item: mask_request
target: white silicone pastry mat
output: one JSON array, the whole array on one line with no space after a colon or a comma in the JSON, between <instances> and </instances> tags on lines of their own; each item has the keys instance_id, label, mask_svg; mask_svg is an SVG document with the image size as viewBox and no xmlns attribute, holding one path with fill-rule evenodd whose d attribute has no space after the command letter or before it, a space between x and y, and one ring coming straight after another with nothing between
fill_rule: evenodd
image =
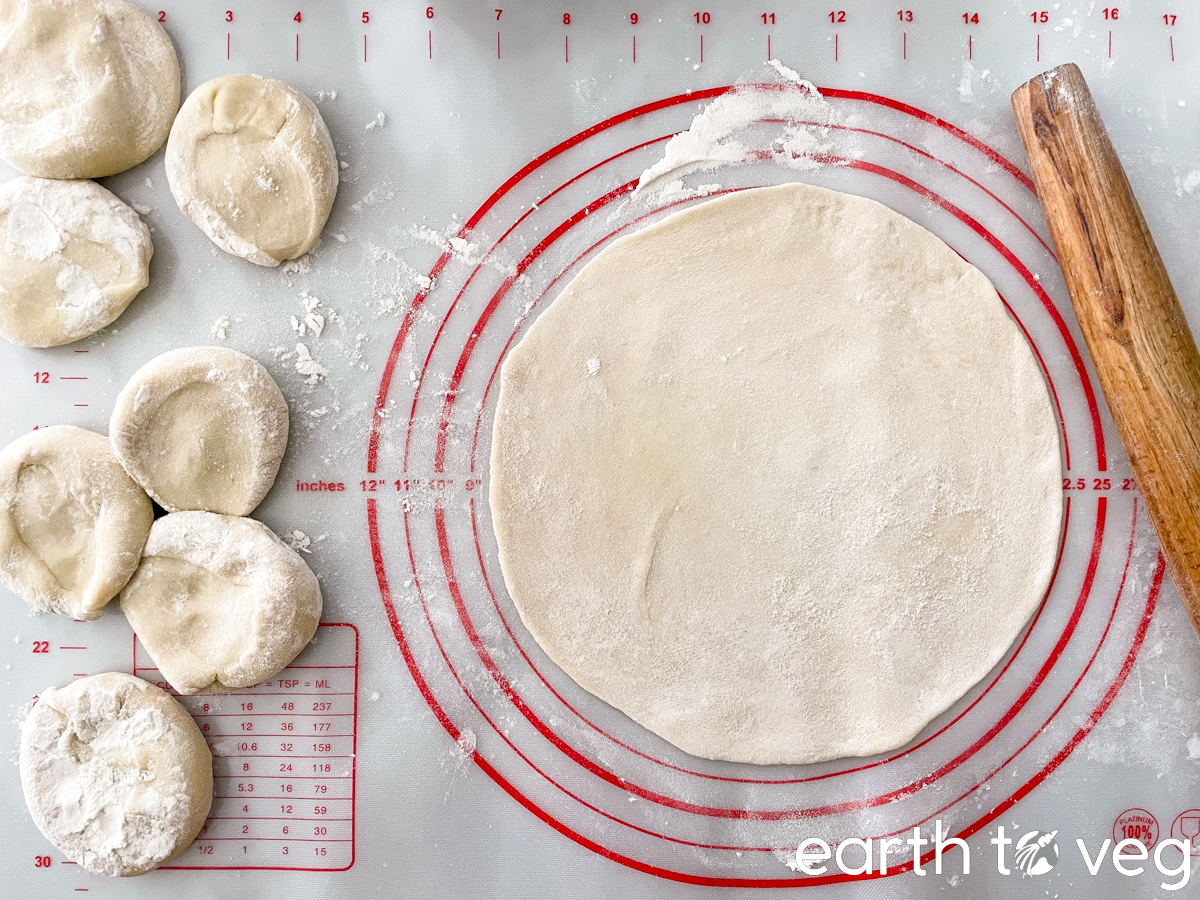
<instances>
[{"instance_id":1,"label":"white silicone pastry mat","mask_svg":"<svg viewBox=\"0 0 1200 900\"><path fill-rule=\"evenodd\" d=\"M477 3L260 1L233 5L168 1L157 11L179 48L186 91L221 73L256 72L282 77L318 102L343 162L342 185L320 249L297 265L263 270L219 252L175 208L159 155L105 184L144 213L155 243L151 285L106 333L51 351L1 346L5 442L36 427L65 422L104 431L115 395L138 366L167 349L211 342L251 353L270 369L291 404L292 441L276 486L256 515L301 547L323 583L326 625L292 668L251 691L187 699L217 755L214 814L196 844L164 871L120 882L86 874L41 838L25 812L15 765L19 712L37 692L81 674L117 670L158 678L115 605L95 624L30 614L21 600L0 590L0 678L11 723L0 730L0 802L9 812L0 844L0 895L151 897L678 897L707 893L758 897L767 886L813 896L1162 896L1152 860L1140 876L1086 872L1075 839L1182 837L1200 823L1200 651L1161 560L1078 333L1026 170L1007 98L1015 86L1051 65L1076 60L1089 79L1187 312L1198 323L1200 10L1181 2L981 3L698 4ZM613 237L694 199L631 202L628 190L673 134L734 83L780 83L768 53L823 88L835 126L820 132L822 166L801 169L769 160L684 178L713 192L797 179L874 197L931 229L990 277L1040 354L1062 419L1069 514L1055 583L1035 619L994 672L901 752L805 767L759 768L692 759L588 695L551 664L522 627L499 572L487 501L487 463L498 360L573 273ZM938 820L972 846L970 875L953 850L943 872L874 879L804 878L784 864L800 838L879 837ZM1002 824L1011 836L1056 829L1061 858L1051 873L1032 878L998 874L991 838ZM296 370L298 344L329 373L315 384ZM308 312L324 316L323 332L296 332Z\"/></svg>"}]
</instances>

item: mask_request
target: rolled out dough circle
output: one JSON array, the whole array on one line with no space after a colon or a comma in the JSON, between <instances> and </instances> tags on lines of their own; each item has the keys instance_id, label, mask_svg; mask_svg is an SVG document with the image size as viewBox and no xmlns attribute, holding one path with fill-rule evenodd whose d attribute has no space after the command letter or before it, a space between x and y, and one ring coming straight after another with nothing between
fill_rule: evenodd
<instances>
[{"instance_id":1,"label":"rolled out dough circle","mask_svg":"<svg viewBox=\"0 0 1200 900\"><path fill-rule=\"evenodd\" d=\"M763 764L802 763L879 753L904 745L998 663L1042 599L1055 565L1063 512L1057 422L1033 352L986 277L928 231L873 200L798 184L745 191L688 209L610 245L573 280L505 359L493 437L490 499L504 577L523 622L548 655L580 685L687 752L703 757Z\"/></svg>"}]
</instances>

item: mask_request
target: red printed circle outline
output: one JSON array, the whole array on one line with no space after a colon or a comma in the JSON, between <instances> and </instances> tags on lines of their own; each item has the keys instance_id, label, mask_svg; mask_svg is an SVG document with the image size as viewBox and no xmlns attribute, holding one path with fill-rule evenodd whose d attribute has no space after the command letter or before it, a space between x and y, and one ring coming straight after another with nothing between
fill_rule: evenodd
<instances>
[{"instance_id":1,"label":"red printed circle outline","mask_svg":"<svg viewBox=\"0 0 1200 900\"><path fill-rule=\"evenodd\" d=\"M1160 825L1156 817L1146 809L1137 807L1124 810L1114 820L1112 832L1114 845L1125 839L1118 834L1118 830L1126 816L1133 814L1142 814L1149 819L1152 824L1153 832L1152 840L1145 844L1147 849L1152 849L1157 843L1161 835Z\"/></svg>"},{"instance_id":2,"label":"red printed circle outline","mask_svg":"<svg viewBox=\"0 0 1200 900\"><path fill-rule=\"evenodd\" d=\"M788 879L765 879L704 876L683 872L679 872L648 864L608 849L577 832L536 805L479 754L474 754L475 761L498 785L539 818L569 838L601 855L634 869L658 876L687 883L710 885L767 887L821 884L847 880L860 880L864 878L881 876L829 876L822 878ZM851 165L894 180L915 191L950 212L971 227L993 246L1018 272L1022 274L1029 285L1037 294L1056 323L1065 340L1077 370L1080 374L1083 388L1091 411L1096 442L1098 468L1103 472L1106 468L1106 455L1098 408L1093 390L1078 350L1052 302L1032 276L1016 256L976 222L960 210L919 184L897 173L874 164L856 160L836 160L831 157L828 161ZM1053 771L1073 750L1099 719L1110 704L1124 682L1132 666L1145 635L1164 573L1164 562L1160 555L1150 591L1148 595L1144 612L1128 654L1116 678L1085 723L1056 755L1024 785L990 812L958 833L959 837L967 837L985 826L1017 802ZM464 230L472 229L502 197L518 183L546 162L601 131L651 112L683 103L711 98L727 92L733 88L723 87L668 98L633 109L597 124L552 148L528 164L506 181L475 213L464 225ZM456 741L461 734L433 694L417 665L402 629L393 604L382 557L382 549L379 539L376 505L374 499L368 499L367 506L368 522L373 558L382 598L389 621L408 667L422 695L442 725ZM933 124L955 136L986 155L993 161L1011 174L1028 189L1032 190L1032 185L1027 177L1010 162L1005 159L996 152L968 134L936 117L908 105L875 95L854 91L823 90L825 96L873 103L896 110L923 121ZM379 429L396 363L412 324L416 311L426 298L428 291L424 291L416 297L399 330L384 370L376 405L376 414L373 420L368 447L368 472L375 473L379 442ZM1088 594L1098 561L1100 538L1103 532L1106 504L1105 498L1099 498L1096 536L1092 554L1080 599L1059 643L1037 678L1018 702L1023 704L1037 687L1052 663L1056 660L1082 612L1082 606ZM442 558L448 582L459 613L477 651L482 647L466 614L465 605L457 589L457 584L449 558L449 547L445 529L444 508L435 510L435 519ZM598 207L627 192L632 188L632 184L628 184L590 204L557 228L534 249L524 262L525 266L551 243L577 222L579 217L586 215ZM497 293L478 323L472 331L455 370L455 384L461 377L468 359L481 332L486 319L515 279L515 277L505 283ZM1072 695L1074 690L1086 675L1104 642L1121 597L1124 585L1123 576L1109 621L1087 665L1078 677L1071 689L1048 719L1047 723L1052 719ZM435 469L442 472L446 442L445 434L448 423L450 409L453 403L454 393L453 389L448 392L443 408L442 422L439 430ZM748 811L716 810L700 807L694 807L690 804L669 803L667 804L682 808L692 808L688 810L703 814L742 818L769 818L782 817L782 814L760 814ZM493 664L489 668L495 678L499 674L499 683L506 695L519 708L523 708L523 703ZM572 794L543 773L540 773L567 794L602 815L615 818L599 810ZM449 260L449 254L443 254L431 272L431 277L436 278ZM561 749L568 750L549 729L543 726L545 735ZM808 810L803 813L807 815L838 811L837 807L821 810ZM476 423L475 444L472 449L472 470L474 467L474 457L477 444L479 424L482 418ZM487 717L460 681L459 684L480 713ZM1000 767L1006 765L1032 741L1033 736ZM511 745L513 750L536 770L540 772L516 747ZM409 453L409 444L406 438L404 458L406 469ZM913 863L911 862L892 872L898 873L912 867ZM476 530L474 503L471 507L473 529ZM442 649L443 657L457 678L459 678ZM909 149L926 156L930 155L905 143ZM586 767L591 762L581 758L572 757ZM787 89L787 86L769 85L764 87L772 89ZM527 716L536 727L536 718L530 711ZM521 220L519 219L500 240L501 242ZM853 804L848 808L861 808L866 802ZM628 782L621 781L621 786L628 791L630 786ZM447 314L447 319L457 303L457 297ZM679 840L662 835L655 835L666 839L679 842ZM995 195L983 188L987 193L1003 205ZM411 541L408 548L411 564L412 560ZM794 814L788 810L784 815L790 819ZM967 176L963 176L981 188L983 187ZM946 806L943 810L962 799L961 797ZM641 831L646 831L628 823L623 823ZM417 400L414 396L413 409L414 414ZM890 140L896 140L889 136L879 135ZM647 142L641 146L657 142L657 140ZM587 173L580 173L573 181ZM829 773L826 777L843 773ZM601 163L591 168L597 168L605 163ZM1128 557L1125 565L1127 570L1129 562ZM410 436L411 434L411 413L410 415ZM1132 553L1132 539L1129 553ZM1057 396L1055 391L1055 401L1057 405ZM434 350L431 346L430 357ZM490 581L487 588L491 591ZM424 609L424 597L421 601ZM671 798L662 798L669 802ZM865 133L878 134L874 131ZM947 163L940 163L950 168ZM1006 210L1013 211L1005 205ZM484 659L485 665L490 661ZM442 333L439 327L438 336ZM433 340L436 346L437 337ZM430 362L427 356L426 365ZM1026 228L1030 227L1022 221ZM505 628L509 627L505 620ZM434 632L435 640L439 640ZM1136 518L1136 503L1134 514ZM406 531L408 525L406 516ZM428 618L428 611L426 607L426 615ZM441 327L445 325L444 319ZM1061 421L1061 408L1059 413ZM974 752L975 747L969 752ZM970 792L962 796L968 796ZM524 270L520 269L517 274ZM495 598L493 593L493 603Z\"/></svg>"},{"instance_id":3,"label":"red printed circle outline","mask_svg":"<svg viewBox=\"0 0 1200 900\"><path fill-rule=\"evenodd\" d=\"M457 588L456 580L453 574L448 545L445 537L443 520L438 519L438 530L444 566L455 605L468 636L481 659L506 697L519 709L529 722L562 751L593 774L623 789L628 789L630 784L627 780L614 778L611 773L595 765L577 753L541 722L524 703L504 676L498 670L480 641ZM632 182L613 191L579 211L565 222L549 237L542 242L516 267L516 271L494 296L493 301L482 314L462 355L446 394L441 424L439 431L435 465L435 471L440 472L445 470L442 464L445 450L448 424L452 406L457 393L457 388L466 363L473 349L473 341L482 331L500 299L504 296L508 288L540 253L560 234L584 216L596 211L603 205L628 192L633 186ZM868 802L872 805L890 800L916 791L925 786L935 778L945 774L966 760L998 733L1019 711L1036 690L1048 672L1049 664L1045 664L1033 683L1021 698L987 735L949 765L939 769L929 777L900 791ZM802 779L734 779L703 773L699 773L676 766L670 766L678 771L710 779L762 783L794 783L831 777L874 767L901 757L936 738L954 724L981 699L981 695L953 721L918 745L887 759L857 767ZM760 813L749 814L743 810L734 811L688 806L687 810L703 814L726 817L787 818L803 815L837 811L841 808L823 807L818 810L792 811L785 813L768 814ZM551 692L555 694L565 707L584 723L614 743L638 755L662 765L670 765L632 748L600 729L567 703L550 685L529 659L518 642L518 648L535 673ZM657 210L625 225L595 243L580 255L552 280L530 308L534 307L546 296L571 268L603 243L622 231L628 229L643 219L663 211ZM1089 592L1086 585L1077 602L1076 613L1065 630L1052 656L1051 663L1061 654L1062 647L1070 638ZM420 380L424 380L429 360L438 342L446 322L474 276L481 268L477 265L459 292L443 320L442 327L438 331L426 359L426 366L420 374ZM645 791L635 786L634 792L645 799L682 809L676 802L655 793ZM515 337L518 328L515 326L492 372L484 394L485 401L500 361ZM1036 345L1030 339L1030 345L1037 356L1049 383L1057 407L1058 400L1052 377L1046 368ZM1096 553L1099 548L1098 542L1102 529L1097 527L1097 541L1093 549L1093 554L1088 575L1089 586L1094 573L1097 560ZM994 245L1003 246L972 220L971 225ZM984 692L985 695L1005 672L1015 658L1014 654ZM885 172L895 179L903 179L888 170L866 164L856 164L861 168L869 166L875 171ZM943 206L956 212L959 218L969 219L936 195L931 195ZM497 611L510 636L517 643L512 630L497 604ZM1036 234L1011 208L1001 202L1005 209L1026 227L1031 233ZM479 552L481 567L481 573L490 592L491 586ZM478 432L482 419L482 410L476 421L474 450L477 446ZM830 158L827 161L842 165L856 165L850 161ZM590 171L630 151L624 151L589 169ZM928 157L924 152L900 141L896 142ZM1020 320L1014 316L1028 340L1029 336ZM1064 432L1064 444L1069 462L1069 449ZM477 525L473 517L472 526L477 538ZM1024 637L1017 649L1018 654L1025 643ZM967 176L962 176L978 186L977 182ZM517 224L531 213L527 212L519 219ZM552 196L563 188L560 187L547 196ZM492 251L488 251L481 261L486 260ZM517 226L513 225L505 234L506 236ZM657 141L650 141L637 146L641 147ZM568 184L582 176L577 176L566 183ZM946 163L941 163L954 171L958 172ZM453 672L453 665L446 661ZM496 601L493 592L492 597L494 605ZM1062 416L1060 407L1059 415L1061 423ZM472 472L474 469L474 459L472 459ZM1037 286L1034 282L1030 281L1031 286ZM865 132L864 128L855 130ZM1026 273L1027 281L1031 277ZM1040 616L1041 606L1037 614ZM503 236L497 244L503 241ZM991 197L996 196L988 192ZM1060 328L1063 322L1059 321ZM717 193L729 193L725 191Z\"/></svg>"}]
</instances>

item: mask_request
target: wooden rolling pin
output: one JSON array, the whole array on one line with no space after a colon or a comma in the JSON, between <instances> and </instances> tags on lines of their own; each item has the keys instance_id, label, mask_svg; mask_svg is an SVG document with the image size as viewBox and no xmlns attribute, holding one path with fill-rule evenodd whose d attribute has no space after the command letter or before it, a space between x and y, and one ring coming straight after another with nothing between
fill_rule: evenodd
<instances>
[{"instance_id":1,"label":"wooden rolling pin","mask_svg":"<svg viewBox=\"0 0 1200 900\"><path fill-rule=\"evenodd\" d=\"M1193 626L1200 635L1200 356L1162 261L1079 67L1065 64L1034 78L1013 93L1012 105L1067 286L1090 353L1145 504Z\"/></svg>"}]
</instances>

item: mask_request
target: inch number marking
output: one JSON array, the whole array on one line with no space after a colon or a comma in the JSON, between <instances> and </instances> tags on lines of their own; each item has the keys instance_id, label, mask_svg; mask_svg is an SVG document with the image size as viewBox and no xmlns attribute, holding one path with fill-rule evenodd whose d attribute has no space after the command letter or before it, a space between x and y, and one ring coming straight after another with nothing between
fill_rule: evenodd
<instances>
[{"instance_id":1,"label":"inch number marking","mask_svg":"<svg viewBox=\"0 0 1200 900\"><path fill-rule=\"evenodd\" d=\"M40 384L50 384L50 373L46 371L35 372L35 383Z\"/></svg>"},{"instance_id":2,"label":"inch number marking","mask_svg":"<svg viewBox=\"0 0 1200 900\"><path fill-rule=\"evenodd\" d=\"M35 640L33 643L32 653L37 654L46 654L50 652L50 641L41 641Z\"/></svg>"},{"instance_id":3,"label":"inch number marking","mask_svg":"<svg viewBox=\"0 0 1200 900\"><path fill-rule=\"evenodd\" d=\"M847 19L847 14L845 10L838 10L828 12L828 17L831 23L839 24L846 23Z\"/></svg>"},{"instance_id":4,"label":"inch number marking","mask_svg":"<svg viewBox=\"0 0 1200 900\"><path fill-rule=\"evenodd\" d=\"M977 11L973 13L967 12L962 14L962 17L964 24L973 24L978 25L980 22L980 15Z\"/></svg>"},{"instance_id":5,"label":"inch number marking","mask_svg":"<svg viewBox=\"0 0 1200 900\"><path fill-rule=\"evenodd\" d=\"M1073 491L1088 490L1090 481L1090 489L1094 491L1107 491L1113 489L1113 479L1106 477L1094 477L1090 479L1082 477L1071 478L1063 477L1063 491ZM1136 484L1134 478L1123 478L1121 482L1120 491L1131 491L1136 490Z\"/></svg>"}]
</instances>

